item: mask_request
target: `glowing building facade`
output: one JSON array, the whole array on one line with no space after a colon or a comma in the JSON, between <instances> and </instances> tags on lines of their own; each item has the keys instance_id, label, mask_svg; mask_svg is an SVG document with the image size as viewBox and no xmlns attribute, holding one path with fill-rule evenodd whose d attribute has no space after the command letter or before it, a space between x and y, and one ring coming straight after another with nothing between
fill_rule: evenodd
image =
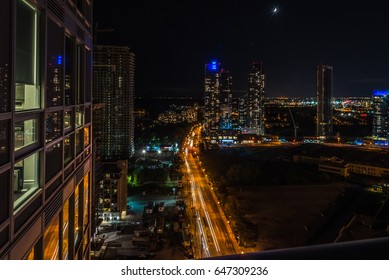
<instances>
[{"instance_id":1,"label":"glowing building facade","mask_svg":"<svg viewBox=\"0 0 389 280\"><path fill-rule=\"evenodd\" d=\"M0 88L0 259L89 259L91 229L90 224L90 203L92 168L91 84L92 56L92 0L2 0L0 6Z\"/></svg>"}]
</instances>

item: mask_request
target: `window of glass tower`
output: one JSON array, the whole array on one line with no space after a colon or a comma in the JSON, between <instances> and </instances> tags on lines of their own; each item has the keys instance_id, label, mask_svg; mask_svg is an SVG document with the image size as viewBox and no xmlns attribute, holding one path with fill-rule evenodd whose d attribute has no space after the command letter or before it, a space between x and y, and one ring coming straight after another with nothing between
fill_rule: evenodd
<instances>
[{"instance_id":1,"label":"window of glass tower","mask_svg":"<svg viewBox=\"0 0 389 280\"><path fill-rule=\"evenodd\" d=\"M62 168L62 152L63 154L62 147L62 142L59 142L47 148L46 149L46 166L45 171L46 169L45 176L46 182L47 182L57 174Z\"/></svg>"},{"instance_id":2,"label":"window of glass tower","mask_svg":"<svg viewBox=\"0 0 389 280\"><path fill-rule=\"evenodd\" d=\"M40 107L40 97L38 81L38 61L39 63L38 48L39 35L38 32L38 10L30 4L23 0L16 0L16 26L15 59L15 110L17 111L35 109Z\"/></svg>"},{"instance_id":3,"label":"window of glass tower","mask_svg":"<svg viewBox=\"0 0 389 280\"><path fill-rule=\"evenodd\" d=\"M14 168L14 174L13 193L14 193L13 197L14 209L18 208L18 207L30 197L40 188L39 181L40 164L39 159L39 153L35 153L15 163Z\"/></svg>"},{"instance_id":4,"label":"window of glass tower","mask_svg":"<svg viewBox=\"0 0 389 280\"><path fill-rule=\"evenodd\" d=\"M45 231L43 240L44 246L43 260L58 260L59 258L59 216L56 216L50 224Z\"/></svg>"},{"instance_id":5,"label":"window of glass tower","mask_svg":"<svg viewBox=\"0 0 389 280\"><path fill-rule=\"evenodd\" d=\"M75 42L73 38L66 36L65 41L65 105L70 105L74 104L74 90L75 92L74 83L75 78L74 63Z\"/></svg>"},{"instance_id":6,"label":"window of glass tower","mask_svg":"<svg viewBox=\"0 0 389 280\"><path fill-rule=\"evenodd\" d=\"M10 49L9 45L10 39L10 14L10 0L6 0L1 2L2 7L0 10L0 38L3 38L0 41L0 113L4 112L8 112L10 109L10 72Z\"/></svg>"},{"instance_id":7,"label":"window of glass tower","mask_svg":"<svg viewBox=\"0 0 389 280\"><path fill-rule=\"evenodd\" d=\"M1 181L0 188L0 194L1 192L0 201L0 224L5 221L8 217L9 201L9 188L10 180L9 171L6 171L0 174L0 183Z\"/></svg>"},{"instance_id":8,"label":"window of glass tower","mask_svg":"<svg viewBox=\"0 0 389 280\"><path fill-rule=\"evenodd\" d=\"M46 117L46 143L47 143L61 136L62 134L62 112L51 112L53 113L48 113Z\"/></svg>"},{"instance_id":9,"label":"window of glass tower","mask_svg":"<svg viewBox=\"0 0 389 280\"><path fill-rule=\"evenodd\" d=\"M6 120L2 121L0 121L0 164L3 164L9 162L10 158L10 122Z\"/></svg>"},{"instance_id":10,"label":"window of glass tower","mask_svg":"<svg viewBox=\"0 0 389 280\"><path fill-rule=\"evenodd\" d=\"M71 162L73 160L74 156L74 134L71 134L71 135L65 138L64 141L64 166L65 166Z\"/></svg>"},{"instance_id":11,"label":"window of glass tower","mask_svg":"<svg viewBox=\"0 0 389 280\"><path fill-rule=\"evenodd\" d=\"M48 19L47 30L47 34L48 38L47 43L47 92L46 101L47 107L61 106L63 102L63 67L64 63L63 58L63 29L56 24L52 20Z\"/></svg>"},{"instance_id":12,"label":"window of glass tower","mask_svg":"<svg viewBox=\"0 0 389 280\"><path fill-rule=\"evenodd\" d=\"M34 119L30 119L21 121L15 123L15 151L35 143L38 143L38 120L39 119L35 118Z\"/></svg>"}]
</instances>

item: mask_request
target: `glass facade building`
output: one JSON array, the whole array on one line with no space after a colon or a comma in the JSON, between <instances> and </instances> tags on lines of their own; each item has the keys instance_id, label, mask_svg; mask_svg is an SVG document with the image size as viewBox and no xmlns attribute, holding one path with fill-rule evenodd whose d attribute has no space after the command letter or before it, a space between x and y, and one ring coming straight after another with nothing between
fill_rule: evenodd
<instances>
[{"instance_id":1,"label":"glass facade building","mask_svg":"<svg viewBox=\"0 0 389 280\"><path fill-rule=\"evenodd\" d=\"M374 111L373 126L373 137L389 139L389 91L380 91L376 90L373 94Z\"/></svg>"},{"instance_id":2,"label":"glass facade building","mask_svg":"<svg viewBox=\"0 0 389 280\"><path fill-rule=\"evenodd\" d=\"M255 62L251 66L249 70L248 77L248 90L247 107L246 105L247 113L247 125L255 134L260 135L265 135L265 105L264 107L265 99L265 76L263 66L263 64Z\"/></svg>"},{"instance_id":3,"label":"glass facade building","mask_svg":"<svg viewBox=\"0 0 389 280\"><path fill-rule=\"evenodd\" d=\"M2 0L0 6L0 76L0 259L89 259L90 251L90 201L92 169L91 124L92 28L92 0Z\"/></svg>"},{"instance_id":4,"label":"glass facade building","mask_svg":"<svg viewBox=\"0 0 389 280\"><path fill-rule=\"evenodd\" d=\"M316 128L316 132L317 136L331 136L333 133L333 108L332 104L333 90L333 67L328 65L317 65L317 109Z\"/></svg>"}]
</instances>

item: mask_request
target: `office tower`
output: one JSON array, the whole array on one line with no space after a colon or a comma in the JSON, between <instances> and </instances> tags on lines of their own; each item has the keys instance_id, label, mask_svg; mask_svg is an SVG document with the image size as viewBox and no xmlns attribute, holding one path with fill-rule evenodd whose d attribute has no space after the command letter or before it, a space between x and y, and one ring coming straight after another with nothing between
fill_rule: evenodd
<instances>
[{"instance_id":1,"label":"office tower","mask_svg":"<svg viewBox=\"0 0 389 280\"><path fill-rule=\"evenodd\" d=\"M89 259L90 251L90 200L92 171L91 122L91 96L92 38L91 34L92 18L92 0L66 1L49 0L45 1L15 0L2 0L0 6L0 77L0 259Z\"/></svg>"},{"instance_id":2,"label":"office tower","mask_svg":"<svg viewBox=\"0 0 389 280\"><path fill-rule=\"evenodd\" d=\"M128 159L134 154L134 98L135 84L134 80L135 74L135 55L128 47L120 46L112 46L96 45L94 48L94 60L93 73L94 77L93 90L93 99L94 103L103 103L101 133L99 141L101 142L101 156L103 161L112 161Z\"/></svg>"},{"instance_id":3,"label":"office tower","mask_svg":"<svg viewBox=\"0 0 389 280\"><path fill-rule=\"evenodd\" d=\"M332 135L333 131L333 122L332 118L333 114L332 102L333 92L333 67L326 65L318 65L317 68L317 119L316 132L317 136L328 136Z\"/></svg>"},{"instance_id":4,"label":"office tower","mask_svg":"<svg viewBox=\"0 0 389 280\"><path fill-rule=\"evenodd\" d=\"M247 125L250 130L254 133L258 135L265 135L265 109L264 105L265 95L265 75L264 73L263 64L258 62L253 62L249 70L248 77L248 87L247 110Z\"/></svg>"},{"instance_id":5,"label":"office tower","mask_svg":"<svg viewBox=\"0 0 389 280\"><path fill-rule=\"evenodd\" d=\"M373 137L384 138L389 139L389 95L388 91L374 91L373 96L374 108L373 131Z\"/></svg>"}]
</instances>

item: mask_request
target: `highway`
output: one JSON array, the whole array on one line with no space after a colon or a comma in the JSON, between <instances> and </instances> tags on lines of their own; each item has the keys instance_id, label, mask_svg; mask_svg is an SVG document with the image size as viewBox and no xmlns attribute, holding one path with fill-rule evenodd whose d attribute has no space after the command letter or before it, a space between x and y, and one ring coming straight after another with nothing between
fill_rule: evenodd
<instances>
[{"instance_id":1,"label":"highway","mask_svg":"<svg viewBox=\"0 0 389 280\"><path fill-rule=\"evenodd\" d=\"M224 213L219 205L216 197L205 175L201 169L197 160L193 157L191 153L186 153L185 162L188 180L190 180L189 184L191 194L190 203L192 210L192 226L194 229L196 249L195 250L195 258L203 258L226 255L241 253Z\"/></svg>"}]
</instances>

